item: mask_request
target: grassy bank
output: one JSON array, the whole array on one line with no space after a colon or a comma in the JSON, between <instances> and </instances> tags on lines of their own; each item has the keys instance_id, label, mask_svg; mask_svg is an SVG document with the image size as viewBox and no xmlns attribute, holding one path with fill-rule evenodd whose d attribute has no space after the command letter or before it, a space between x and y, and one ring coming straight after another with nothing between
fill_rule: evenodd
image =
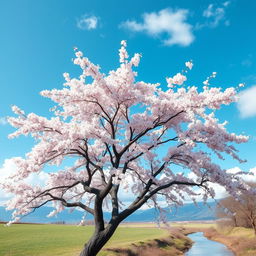
<instances>
[{"instance_id":1,"label":"grassy bank","mask_svg":"<svg viewBox=\"0 0 256 256\"><path fill-rule=\"evenodd\" d=\"M170 233L168 237L160 239L155 239L144 242L140 241L132 244L125 248L117 248L115 245L115 248L110 248L105 252L107 256L157 256L173 256L184 255L184 252L188 250L192 245L192 241L187 237L183 233L181 229L177 228L173 228L169 230Z\"/></svg>"},{"instance_id":2,"label":"grassy bank","mask_svg":"<svg viewBox=\"0 0 256 256\"><path fill-rule=\"evenodd\" d=\"M78 226L60 225L46 225L24 224L17 224L6 228L2 223L0 226L0 256L56 256L60 255L65 256L72 256L78 255L84 244L90 237L93 231L93 227L91 226L82 227ZM99 254L100 256L111 255L126 255L125 253L129 250L134 252L134 255L142 248L145 253L150 247L152 251L160 248L159 254L152 254L154 255L161 255L168 250L173 250L176 254L172 255L180 255L180 252L184 250L190 246L188 239L178 231L173 231L172 236L168 230L143 226L139 227L131 226L120 226L103 251Z\"/></svg>"},{"instance_id":3,"label":"grassy bank","mask_svg":"<svg viewBox=\"0 0 256 256\"><path fill-rule=\"evenodd\" d=\"M236 256L255 256L256 254L256 239L254 235L254 231L251 229L239 227L233 228L220 228L216 227L218 228L212 228L204 231L206 237L209 239L220 242L224 244L234 252Z\"/></svg>"}]
</instances>

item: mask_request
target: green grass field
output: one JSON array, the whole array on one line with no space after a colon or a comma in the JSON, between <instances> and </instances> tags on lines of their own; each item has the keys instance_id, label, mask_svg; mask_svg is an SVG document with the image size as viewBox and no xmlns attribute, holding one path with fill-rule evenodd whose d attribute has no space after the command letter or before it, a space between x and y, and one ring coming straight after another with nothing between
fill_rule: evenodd
<instances>
[{"instance_id":1,"label":"green grass field","mask_svg":"<svg viewBox=\"0 0 256 256\"><path fill-rule=\"evenodd\" d=\"M65 256L72 256L78 255L82 248L84 243L88 240L93 231L93 227L89 226L83 227L79 226L59 225L45 225L23 224L18 224L7 227L0 223L0 256L56 256L60 255ZM132 243L137 243L137 242L150 240L156 238L162 238L167 236L168 232L164 229L136 227L120 227L105 247L125 247ZM99 255L108 255L104 252Z\"/></svg>"}]
</instances>

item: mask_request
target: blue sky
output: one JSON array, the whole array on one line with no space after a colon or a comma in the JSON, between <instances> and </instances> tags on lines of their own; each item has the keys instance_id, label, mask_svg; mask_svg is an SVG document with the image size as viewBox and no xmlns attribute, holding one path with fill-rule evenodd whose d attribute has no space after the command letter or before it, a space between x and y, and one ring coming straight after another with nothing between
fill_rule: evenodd
<instances>
[{"instance_id":1,"label":"blue sky","mask_svg":"<svg viewBox=\"0 0 256 256\"><path fill-rule=\"evenodd\" d=\"M100 65L104 73L119 65L118 51L121 39L127 40L130 55L136 52L142 53L142 59L138 71L139 75L138 79L148 82L159 82L166 86L165 77L174 75L183 69L185 61L193 59L194 67L188 76L187 84L201 86L203 82L213 71L217 72L217 77L211 84L223 87L236 86L240 83L246 83L245 90L250 90L244 97L240 105L240 113L236 103L217 112L220 121L229 120L228 131L250 135L250 142L238 147L242 157L249 161L242 166L229 158L220 165L224 168L231 168L238 165L241 169L248 170L256 166L256 105L256 91L254 86L256 82L256 27L256 2L248 0L215 1L201 0L158 0L124 1L110 0L106 1L68 0L2 0L0 6L0 84L1 88L0 101L0 169L6 159L16 156L22 156L31 149L32 142L30 138L21 138L13 140L8 140L7 135L14 130L4 121L4 117L12 115L10 106L14 104L29 112L34 112L41 115L49 116L49 108L53 105L50 101L40 96L39 92L44 89L61 88L64 81L62 74L69 71L73 75L78 74L79 69L72 64L71 60L74 56L73 47L77 47L95 63Z\"/></svg>"}]
</instances>

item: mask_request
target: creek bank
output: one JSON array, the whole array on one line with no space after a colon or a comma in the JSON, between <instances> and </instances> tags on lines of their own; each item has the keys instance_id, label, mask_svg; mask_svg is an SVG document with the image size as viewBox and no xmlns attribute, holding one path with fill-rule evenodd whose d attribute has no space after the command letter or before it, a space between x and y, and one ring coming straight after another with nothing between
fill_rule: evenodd
<instances>
[{"instance_id":1,"label":"creek bank","mask_svg":"<svg viewBox=\"0 0 256 256\"><path fill-rule=\"evenodd\" d=\"M255 256L256 254L256 238L249 238L248 236L235 234L237 235L232 234L232 228L229 233L225 232L226 233L217 230L213 228L208 229L204 230L204 234L208 239L219 242L224 244L237 256Z\"/></svg>"},{"instance_id":2,"label":"creek bank","mask_svg":"<svg viewBox=\"0 0 256 256\"><path fill-rule=\"evenodd\" d=\"M253 233L252 229L250 235L247 228L247 232L245 228L233 228L229 227L228 229L223 227L211 228L198 228L182 227L184 228L183 233L188 235L189 234L199 232L203 232L205 237L209 239L214 241L219 242L227 246L227 248L235 254L235 256L255 256L256 254L256 238L251 235Z\"/></svg>"},{"instance_id":3,"label":"creek bank","mask_svg":"<svg viewBox=\"0 0 256 256\"><path fill-rule=\"evenodd\" d=\"M170 230L170 234L168 237L160 239L156 239L144 242L140 242L131 244L128 248L108 248L103 251L109 252L108 256L157 256L175 256L182 255L191 248L192 244L192 240L190 239L183 233L184 229L175 228Z\"/></svg>"}]
</instances>

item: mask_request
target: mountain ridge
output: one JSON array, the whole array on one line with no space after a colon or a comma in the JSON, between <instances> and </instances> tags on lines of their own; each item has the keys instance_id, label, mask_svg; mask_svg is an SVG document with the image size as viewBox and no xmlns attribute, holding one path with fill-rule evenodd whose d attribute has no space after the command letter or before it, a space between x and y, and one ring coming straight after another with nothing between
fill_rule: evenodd
<instances>
[{"instance_id":1,"label":"mountain ridge","mask_svg":"<svg viewBox=\"0 0 256 256\"><path fill-rule=\"evenodd\" d=\"M196 207L193 203L183 204L185 205L180 207L174 208L164 208L165 213L167 221L197 221L201 220L203 221L212 220L216 220L215 213L216 202L210 202L206 205L201 202L199 202ZM54 217L48 218L47 215L54 209L51 207L41 207L34 212L22 218L20 222L43 223L55 223L59 222L72 224L79 223L85 214L79 210L75 210L70 214L68 208ZM125 222L151 222L159 220L159 212L154 208L143 210L138 210L126 219ZM6 211L4 207L0 206L0 221L7 221L11 220L12 211ZM104 212L104 216L106 220L109 220L112 214L108 212ZM86 221L92 221L94 216L87 214L85 218Z\"/></svg>"}]
</instances>

